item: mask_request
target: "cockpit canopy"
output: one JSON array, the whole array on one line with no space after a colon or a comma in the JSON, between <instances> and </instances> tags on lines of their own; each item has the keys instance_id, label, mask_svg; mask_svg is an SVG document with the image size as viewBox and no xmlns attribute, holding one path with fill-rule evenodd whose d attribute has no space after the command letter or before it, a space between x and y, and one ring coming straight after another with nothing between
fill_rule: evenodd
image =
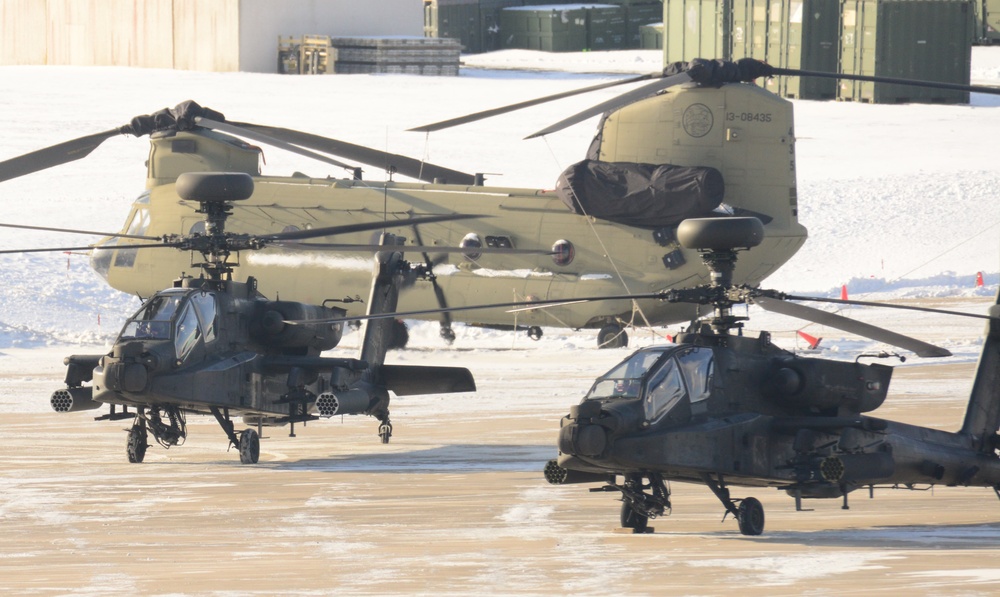
<instances>
[{"instance_id":1,"label":"cockpit canopy","mask_svg":"<svg viewBox=\"0 0 1000 597\"><path fill-rule=\"evenodd\" d=\"M637 351L597 380L584 400L641 399L646 423L654 423L683 402L692 405L705 401L710 395L714 361L711 348L682 345L652 347Z\"/></svg>"},{"instance_id":2,"label":"cockpit canopy","mask_svg":"<svg viewBox=\"0 0 1000 597\"><path fill-rule=\"evenodd\" d=\"M127 321L118 340L173 340L175 358L182 362L200 342L212 342L216 336L216 320L217 310L216 295L201 289L186 289L179 288L165 290L156 294L144 304L134 316Z\"/></svg>"}]
</instances>

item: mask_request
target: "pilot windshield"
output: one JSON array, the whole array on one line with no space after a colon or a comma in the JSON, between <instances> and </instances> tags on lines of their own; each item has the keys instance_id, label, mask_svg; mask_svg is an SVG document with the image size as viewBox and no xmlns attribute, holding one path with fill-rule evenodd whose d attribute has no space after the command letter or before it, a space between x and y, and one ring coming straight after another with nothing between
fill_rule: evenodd
<instances>
[{"instance_id":1,"label":"pilot windshield","mask_svg":"<svg viewBox=\"0 0 1000 597\"><path fill-rule=\"evenodd\" d=\"M643 377L663 355L667 347L658 347L638 351L600 378L596 382L585 399L628 398L638 398L641 389Z\"/></svg>"},{"instance_id":2,"label":"pilot windshield","mask_svg":"<svg viewBox=\"0 0 1000 597\"><path fill-rule=\"evenodd\" d=\"M144 304L142 308L127 322L121 334L121 338L152 339L169 339L171 335L171 319L184 297L184 293L161 293L156 295Z\"/></svg>"}]
</instances>

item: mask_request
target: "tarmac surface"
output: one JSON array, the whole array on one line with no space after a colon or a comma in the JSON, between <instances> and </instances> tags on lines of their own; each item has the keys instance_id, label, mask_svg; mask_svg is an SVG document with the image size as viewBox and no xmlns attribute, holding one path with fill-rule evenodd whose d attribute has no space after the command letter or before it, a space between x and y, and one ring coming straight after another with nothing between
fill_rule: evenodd
<instances>
[{"instance_id":1,"label":"tarmac surface","mask_svg":"<svg viewBox=\"0 0 1000 597\"><path fill-rule=\"evenodd\" d=\"M241 465L212 418L192 417L187 445L166 450L152 444L142 465L126 462L124 422L93 422L96 411L59 415L48 410L47 395L61 383L63 349L4 350L0 364L0 588L5 594L288 595L470 595L610 594L633 595L811 595L936 594L989 595L1000 593L1000 501L990 488L954 488L912 491L877 488L871 500L865 490L851 494L847 511L840 500L805 500L807 511L795 512L793 499L775 490L733 488L734 497L757 496L766 509L766 532L760 537L744 537L708 489L699 485L672 483L673 515L653 520L654 534L634 535L617 532L619 505L614 494L588 492L589 485L549 486L540 471L554 454L558 419L583 395L593 378L627 355L629 351L576 350L577 364L553 379L553 369L566 355L529 349L506 351L405 351L404 362L469 366L475 373L480 393L393 399L395 434L388 446L379 443L374 419L348 416L297 427L292 439L287 428L267 429L259 465ZM898 368L881 417L949 429L959 427L975 362Z\"/></svg>"}]
</instances>

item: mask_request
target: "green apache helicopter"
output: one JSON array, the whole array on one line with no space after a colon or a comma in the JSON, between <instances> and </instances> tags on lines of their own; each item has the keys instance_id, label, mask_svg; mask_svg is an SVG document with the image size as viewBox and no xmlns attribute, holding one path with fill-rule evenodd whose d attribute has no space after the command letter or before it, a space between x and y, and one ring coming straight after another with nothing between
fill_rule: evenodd
<instances>
[{"instance_id":1,"label":"green apache helicopter","mask_svg":"<svg viewBox=\"0 0 1000 597\"><path fill-rule=\"evenodd\" d=\"M964 422L956 433L890 421L873 415L887 397L893 368L880 362L860 362L896 356L883 352L861 355L853 362L799 356L775 346L766 331L755 337L742 334L742 317L733 316L732 305L749 302L768 310L817 322L910 350L923 357L949 356L947 349L787 300L812 300L886 307L894 305L795 296L733 284L732 271L738 249L754 246L762 236L762 226L751 217L722 220L686 220L679 229L680 243L702 253L713 280L711 285L662 293L662 300L713 305L715 314L705 322L695 323L672 344L640 349L598 378L585 398L562 419L558 437L559 457L546 465L545 478L552 484L599 483L593 490L621 493L621 526L636 532L650 532L648 520L671 513L669 481L703 484L714 493L745 535L759 535L764 531L765 512L758 498L732 498L731 487L774 488L788 492L800 510L803 498L842 498L846 509L849 492L868 487L923 488L936 485L990 487L1000 496L1000 295L986 315L952 314L987 319L985 339ZM949 313L939 310L895 305L899 308Z\"/></svg>"},{"instance_id":2,"label":"green apache helicopter","mask_svg":"<svg viewBox=\"0 0 1000 597\"><path fill-rule=\"evenodd\" d=\"M236 203L252 197L255 181L246 173L186 173L177 178L176 189L182 199L198 204L207 224L203 233L164 238L137 245L144 252L165 254L161 249L171 248L200 255L201 277L181 276L171 287L151 295L125 325L108 354L67 356L66 386L52 393L51 407L62 413L111 407L96 420L132 420L125 449L130 463L143 462L151 435L166 449L183 443L187 436L186 418L190 414L214 415L244 464L259 461L261 427L289 425L293 436L295 424L340 415L366 414L378 418L381 442L387 443L392 433L389 411L390 392L401 395L476 391L475 382L468 369L456 367L390 365L384 363L392 333L392 318L369 322L358 359L325 357L320 353L338 346L344 323L323 321L346 316L345 308L264 298L256 279L234 282L232 254L310 238L378 229L369 223L264 235L251 235L228 232L225 225ZM378 246L367 307L369 315L395 312L400 287L429 273L421 263L414 267L402 258L402 239L383 233ZM457 216L427 216L406 221L412 227L461 218ZM233 417L240 416L249 427L237 433ZM300 325L286 325L285 319L300 319Z\"/></svg>"}]
</instances>

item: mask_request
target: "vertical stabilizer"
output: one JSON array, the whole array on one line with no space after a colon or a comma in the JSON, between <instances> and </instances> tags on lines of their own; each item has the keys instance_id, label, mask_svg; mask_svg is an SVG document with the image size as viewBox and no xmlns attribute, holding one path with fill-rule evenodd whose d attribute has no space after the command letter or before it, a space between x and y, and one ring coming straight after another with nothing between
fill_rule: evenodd
<instances>
[{"instance_id":1,"label":"vertical stabilizer","mask_svg":"<svg viewBox=\"0 0 1000 597\"><path fill-rule=\"evenodd\" d=\"M989 311L990 319L987 324L984 343L966 414L961 432L973 435L978 450L992 453L995 446L994 438L1000 426L1000 290L995 302Z\"/></svg>"},{"instance_id":2,"label":"vertical stabilizer","mask_svg":"<svg viewBox=\"0 0 1000 597\"><path fill-rule=\"evenodd\" d=\"M402 282L406 264L401 253L388 250L376 253L372 288L368 305L368 315L396 312L399 290ZM384 362L391 340L394 319L390 318L368 319L362 348L361 359L369 364L369 379L377 379L377 371ZM384 233L380 244L389 246L396 245L398 237Z\"/></svg>"}]
</instances>

